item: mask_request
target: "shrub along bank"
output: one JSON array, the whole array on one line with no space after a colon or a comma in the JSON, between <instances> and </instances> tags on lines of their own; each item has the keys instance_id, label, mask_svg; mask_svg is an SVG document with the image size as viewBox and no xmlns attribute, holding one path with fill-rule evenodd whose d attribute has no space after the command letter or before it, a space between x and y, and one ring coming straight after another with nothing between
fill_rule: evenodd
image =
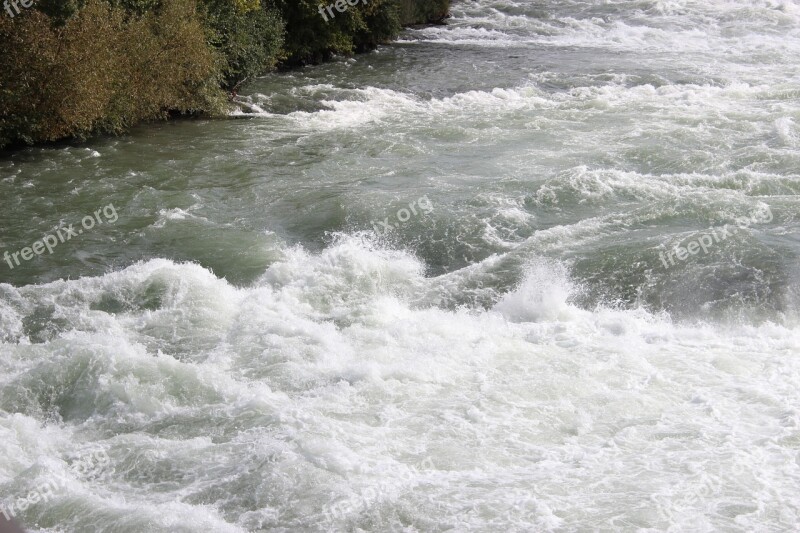
<instances>
[{"instance_id":1,"label":"shrub along bank","mask_svg":"<svg viewBox=\"0 0 800 533\"><path fill-rule=\"evenodd\" d=\"M81 139L97 133L120 134L139 122L163 119L173 115L222 114L227 106L226 93L248 79L273 69L323 61L335 54L346 55L369 50L396 37L402 25L443 20L449 7L449 0L371 0L353 5L326 21L319 13L320 5L330 5L326 0L42 0L13 17L0 14L0 147L73 138Z\"/></svg>"},{"instance_id":2,"label":"shrub along bank","mask_svg":"<svg viewBox=\"0 0 800 533\"><path fill-rule=\"evenodd\" d=\"M429 0L425 1L415 0L399 0L399 6L400 18L403 25L426 24L441 24L449 14L450 0Z\"/></svg>"}]
</instances>

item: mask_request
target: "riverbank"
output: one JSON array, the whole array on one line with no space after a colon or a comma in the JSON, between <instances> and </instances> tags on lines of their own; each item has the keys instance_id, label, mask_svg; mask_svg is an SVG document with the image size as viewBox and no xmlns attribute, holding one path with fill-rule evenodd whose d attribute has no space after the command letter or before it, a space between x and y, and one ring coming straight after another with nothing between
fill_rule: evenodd
<instances>
[{"instance_id":1,"label":"riverbank","mask_svg":"<svg viewBox=\"0 0 800 533\"><path fill-rule=\"evenodd\" d=\"M139 127L121 137L27 149L0 159L0 501L31 532L189 533L340 532L762 531L785 532L800 530L800 216L800 12L778 1L551 0L454 2L448 25L411 30L377 52L249 81L237 99L253 104L249 120L178 120Z\"/></svg>"},{"instance_id":2,"label":"riverbank","mask_svg":"<svg viewBox=\"0 0 800 533\"><path fill-rule=\"evenodd\" d=\"M284 0L132 0L122 3L105 0L42 1L27 10L0 15L0 44L5 52L0 58L0 149L70 139L83 139L100 134L123 134L136 124L179 116L218 115L226 113L228 96L248 80L275 69L287 69L326 61L336 55L348 55L369 51L396 38L404 25L441 22L448 13L450 0L373 0L368 3L333 2L327 15L323 6Z\"/></svg>"}]
</instances>

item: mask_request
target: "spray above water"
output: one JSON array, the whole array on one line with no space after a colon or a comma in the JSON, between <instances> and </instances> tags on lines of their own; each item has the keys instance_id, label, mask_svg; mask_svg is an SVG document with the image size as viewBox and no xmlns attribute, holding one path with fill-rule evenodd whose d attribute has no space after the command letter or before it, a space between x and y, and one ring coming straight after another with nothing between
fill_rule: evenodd
<instances>
[{"instance_id":1,"label":"spray above water","mask_svg":"<svg viewBox=\"0 0 800 533\"><path fill-rule=\"evenodd\" d=\"M512 291L507 294L495 305L494 309L512 322L550 322L568 320L577 310L567 302L576 289L574 282L570 279L567 268L562 264L540 260L530 265L520 285Z\"/></svg>"}]
</instances>

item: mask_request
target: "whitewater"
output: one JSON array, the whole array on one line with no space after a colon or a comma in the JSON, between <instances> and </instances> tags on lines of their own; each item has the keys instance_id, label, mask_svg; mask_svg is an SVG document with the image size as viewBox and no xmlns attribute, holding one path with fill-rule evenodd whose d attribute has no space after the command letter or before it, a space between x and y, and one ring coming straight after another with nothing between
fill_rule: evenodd
<instances>
[{"instance_id":1,"label":"whitewater","mask_svg":"<svg viewBox=\"0 0 800 533\"><path fill-rule=\"evenodd\" d=\"M31 532L558 531L798 531L800 517L800 3L784 0L658 0L558 1L468 0L455 2L448 25L405 30L400 41L368 54L254 80L241 96L232 119L143 126L126 137L21 151L0 161L0 250L18 250L112 202L119 217L11 270L0 262L0 504ZM59 489L21 510L18 503L55 479ZM728 229L703 250L691 244Z\"/></svg>"}]
</instances>

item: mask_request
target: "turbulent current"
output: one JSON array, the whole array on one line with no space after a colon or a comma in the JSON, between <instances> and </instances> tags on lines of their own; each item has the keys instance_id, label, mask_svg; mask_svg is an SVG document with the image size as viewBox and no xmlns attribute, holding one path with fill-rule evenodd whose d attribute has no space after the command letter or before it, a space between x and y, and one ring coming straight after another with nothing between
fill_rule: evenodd
<instances>
[{"instance_id":1,"label":"turbulent current","mask_svg":"<svg viewBox=\"0 0 800 533\"><path fill-rule=\"evenodd\" d=\"M0 160L0 276L0 505L30 531L64 532L429 531L798 531L800 520L800 3L787 0L660 0L554 1L474 0L455 2L449 25L407 30L398 42L366 55L256 80L238 98L239 110L228 120L179 122L143 127L127 137L21 151Z\"/></svg>"}]
</instances>

